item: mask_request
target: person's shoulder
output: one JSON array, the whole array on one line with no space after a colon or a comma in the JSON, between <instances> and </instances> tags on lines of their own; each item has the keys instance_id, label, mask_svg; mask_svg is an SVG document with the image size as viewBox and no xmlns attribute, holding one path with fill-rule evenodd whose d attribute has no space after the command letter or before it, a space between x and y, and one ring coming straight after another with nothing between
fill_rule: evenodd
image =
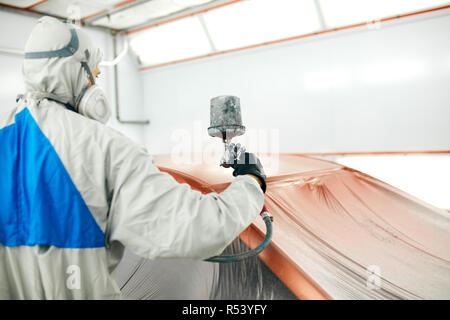
<instances>
[{"instance_id":1,"label":"person's shoulder","mask_svg":"<svg viewBox=\"0 0 450 320\"><path fill-rule=\"evenodd\" d=\"M53 127L54 129L51 135L58 134L65 134L72 142L77 144L84 143L89 146L96 145L96 147L106 153L120 154L147 153L146 148L142 145L136 142L118 130L108 125L86 117L55 103L46 111L42 110L41 119L45 118L45 127Z\"/></svg>"},{"instance_id":2,"label":"person's shoulder","mask_svg":"<svg viewBox=\"0 0 450 320\"><path fill-rule=\"evenodd\" d=\"M95 139L102 143L108 145L109 149L118 150L123 150L124 152L135 153L147 153L146 147L132 139L125 134L109 124L104 124L98 121L91 119L67 109L63 112L68 113L67 116L70 117L70 121L75 124L79 127L83 127L88 133L95 134Z\"/></svg>"},{"instance_id":3,"label":"person's shoulder","mask_svg":"<svg viewBox=\"0 0 450 320\"><path fill-rule=\"evenodd\" d=\"M71 123L75 125L75 128L86 130L100 134L106 135L106 136L126 141L129 143L134 143L131 139L118 130L114 128L107 124L104 124L96 120L94 120L66 108L59 108L59 112L61 112L63 116L62 117L66 119Z\"/></svg>"}]
</instances>

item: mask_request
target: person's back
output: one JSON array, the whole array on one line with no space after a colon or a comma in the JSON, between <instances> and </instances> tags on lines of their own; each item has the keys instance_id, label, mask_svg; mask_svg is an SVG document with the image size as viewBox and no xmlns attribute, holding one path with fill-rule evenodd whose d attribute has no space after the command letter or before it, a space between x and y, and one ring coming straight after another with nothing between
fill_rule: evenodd
<instances>
[{"instance_id":1,"label":"person's back","mask_svg":"<svg viewBox=\"0 0 450 320\"><path fill-rule=\"evenodd\" d=\"M41 57L25 59L23 70L27 92L12 111L0 115L0 299L107 299L120 297L120 292L111 274L123 255L124 247L145 258L190 258L203 259L220 253L256 216L263 206L263 193L257 181L247 175L238 176L224 192L204 195L183 184L179 184L169 175L158 170L146 149L134 143L121 134L99 122L75 112L85 90L93 82L91 72L102 57L91 50L90 44L80 30L75 30L79 47L73 56ZM39 23L27 44L26 51L44 52L46 44L35 40L52 28L57 28L62 38L47 39L55 43L47 45L54 52L73 40L73 28L51 18L43 18Z\"/></svg>"}]
</instances>

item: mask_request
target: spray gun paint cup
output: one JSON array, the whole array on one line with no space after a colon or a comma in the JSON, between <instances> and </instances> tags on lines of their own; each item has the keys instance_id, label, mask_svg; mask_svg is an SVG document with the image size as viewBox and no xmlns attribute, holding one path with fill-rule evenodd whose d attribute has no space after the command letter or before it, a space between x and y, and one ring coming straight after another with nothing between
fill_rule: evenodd
<instances>
[{"instance_id":1,"label":"spray gun paint cup","mask_svg":"<svg viewBox=\"0 0 450 320\"><path fill-rule=\"evenodd\" d=\"M232 163L235 157L229 151L230 140L237 136L243 135L245 132L245 126L242 125L242 121L240 103L240 99L235 96L219 96L211 99L210 116L210 126L208 130L209 135L213 137L219 137L224 141L225 153L221 165L227 167Z\"/></svg>"}]
</instances>

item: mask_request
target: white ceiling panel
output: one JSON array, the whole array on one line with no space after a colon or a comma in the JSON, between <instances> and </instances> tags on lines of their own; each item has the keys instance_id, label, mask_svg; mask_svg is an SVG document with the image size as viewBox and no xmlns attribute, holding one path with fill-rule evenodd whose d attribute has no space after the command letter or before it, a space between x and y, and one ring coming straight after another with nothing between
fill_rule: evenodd
<instances>
[{"instance_id":1,"label":"white ceiling panel","mask_svg":"<svg viewBox=\"0 0 450 320\"><path fill-rule=\"evenodd\" d=\"M211 0L172 0L172 2L178 5L185 7L185 8L190 7L191 7L203 4L209 2L211 2Z\"/></svg>"},{"instance_id":2,"label":"white ceiling panel","mask_svg":"<svg viewBox=\"0 0 450 320\"><path fill-rule=\"evenodd\" d=\"M90 3L94 3L98 5L99 6L106 8L113 8L114 6L115 5L119 3L124 2L124 0L89 0Z\"/></svg>"},{"instance_id":3,"label":"white ceiling panel","mask_svg":"<svg viewBox=\"0 0 450 320\"><path fill-rule=\"evenodd\" d=\"M39 0L2 0L0 3L9 5L22 8L26 8L31 6L41 1Z\"/></svg>"},{"instance_id":4,"label":"white ceiling panel","mask_svg":"<svg viewBox=\"0 0 450 320\"><path fill-rule=\"evenodd\" d=\"M104 17L93 22L93 24L118 29L124 29L144 23L152 19L155 19L166 16L173 13L181 11L203 4L215 1L213 0L153 0L130 8L111 15L110 17Z\"/></svg>"},{"instance_id":5,"label":"white ceiling panel","mask_svg":"<svg viewBox=\"0 0 450 320\"><path fill-rule=\"evenodd\" d=\"M188 58L210 53L212 49L200 23L198 17L190 17L144 31L137 33L131 37L130 45L133 51L137 54L144 65L151 65Z\"/></svg>"},{"instance_id":6,"label":"white ceiling panel","mask_svg":"<svg viewBox=\"0 0 450 320\"><path fill-rule=\"evenodd\" d=\"M204 14L204 20L217 50L224 50L242 47L254 44L290 37L320 30L320 23L314 2L313 0L248 0L214 10Z\"/></svg>"},{"instance_id":7,"label":"white ceiling panel","mask_svg":"<svg viewBox=\"0 0 450 320\"><path fill-rule=\"evenodd\" d=\"M450 1L434 0L355 0L320 0L320 4L326 25L329 28L354 24L383 18L416 11L448 4L450 3Z\"/></svg>"},{"instance_id":8,"label":"white ceiling panel","mask_svg":"<svg viewBox=\"0 0 450 320\"><path fill-rule=\"evenodd\" d=\"M94 14L103 10L104 8L101 4L94 1L76 0L49 0L33 8L40 12L51 14L62 17L70 17L73 19L77 19L85 17Z\"/></svg>"}]
</instances>

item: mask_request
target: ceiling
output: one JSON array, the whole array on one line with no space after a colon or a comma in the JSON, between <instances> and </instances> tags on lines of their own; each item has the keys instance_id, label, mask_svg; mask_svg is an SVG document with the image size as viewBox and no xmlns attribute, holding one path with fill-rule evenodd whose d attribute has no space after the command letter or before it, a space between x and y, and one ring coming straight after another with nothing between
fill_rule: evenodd
<instances>
[{"instance_id":1,"label":"ceiling","mask_svg":"<svg viewBox=\"0 0 450 320\"><path fill-rule=\"evenodd\" d=\"M1 0L0 4L5 6L36 13L52 15L61 18L81 20L92 25L104 27L119 30L128 29L172 14L181 12L207 3L217 2L217 0L112 0L12 0Z\"/></svg>"},{"instance_id":2,"label":"ceiling","mask_svg":"<svg viewBox=\"0 0 450 320\"><path fill-rule=\"evenodd\" d=\"M122 32L118 34L127 36L131 49L137 56L142 70L182 62L284 42L290 39L296 39L357 26L373 30L380 28L381 20L385 21L443 9L450 13L450 0L444 0L257 0L0 0L0 6L11 8L40 15L49 15L68 20L81 20L85 25L100 27Z\"/></svg>"}]
</instances>

